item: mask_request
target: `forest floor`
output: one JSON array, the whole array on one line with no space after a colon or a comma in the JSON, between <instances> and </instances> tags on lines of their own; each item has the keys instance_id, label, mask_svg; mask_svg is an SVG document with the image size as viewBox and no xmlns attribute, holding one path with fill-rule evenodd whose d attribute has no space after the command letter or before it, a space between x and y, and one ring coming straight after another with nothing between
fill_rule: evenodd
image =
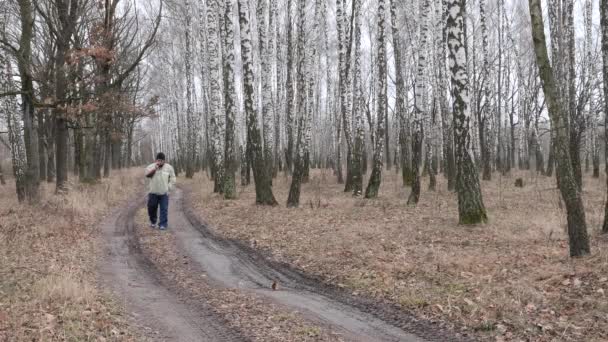
<instances>
[{"instance_id":1,"label":"forest floor","mask_svg":"<svg viewBox=\"0 0 608 342\"><path fill-rule=\"evenodd\" d=\"M604 212L606 178L585 178L583 195L592 246L592 256L576 259L569 258L565 214L554 179L521 171L505 177L495 173L492 181L482 182L483 196L490 223L473 226L458 226L456 194L447 191L444 177L438 177L437 191L428 191L425 178L419 206L413 208L406 205L409 188L402 187L399 176L392 171L384 172L379 199L367 200L343 192L343 185L337 183L330 170L312 170L310 183L303 185L300 209L285 208L289 185L288 177L280 176L273 181L273 191L280 205L272 208L255 205L254 185L239 188L239 199L226 202L213 192L213 183L198 173L193 180L181 182L189 189L186 200L198 216L208 222L213 231L222 236L239 240L269 255L277 261L289 264L304 272L318 277L320 281L340 287L355 295L396 304L406 313L413 313L419 317L451 324L454 329L487 341L607 341L608 334L608 237L599 234ZM524 178L525 188L513 187L516 177Z\"/></svg>"},{"instance_id":2,"label":"forest floor","mask_svg":"<svg viewBox=\"0 0 608 342\"><path fill-rule=\"evenodd\" d=\"M54 184L41 184L42 200L38 206L18 205L12 178L7 180L8 184L0 188L3 194L0 198L0 341L131 341L138 340L121 308L121 304L98 285L97 264L101 251L99 241L99 221L113 207L118 205L131 196L140 183L133 171L114 172L111 178L105 179L99 184L86 186L71 184L67 195L54 196Z\"/></svg>"}]
</instances>

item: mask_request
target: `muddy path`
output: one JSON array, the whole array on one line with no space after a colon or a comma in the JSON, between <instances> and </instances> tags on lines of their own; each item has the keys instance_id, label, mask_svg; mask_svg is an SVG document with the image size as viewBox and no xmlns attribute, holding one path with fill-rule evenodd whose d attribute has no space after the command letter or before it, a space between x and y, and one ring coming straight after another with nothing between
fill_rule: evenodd
<instances>
[{"instance_id":1,"label":"muddy path","mask_svg":"<svg viewBox=\"0 0 608 342\"><path fill-rule=\"evenodd\" d=\"M397 307L349 295L346 291L329 286L294 269L288 265L274 262L257 251L236 241L225 239L213 233L205 223L201 222L185 202L183 192L179 189L172 195L170 210L170 225L177 237L181 248L206 271L210 279L221 286L250 291L268 298L280 304L299 311L307 318L341 332L347 341L401 341L405 342L432 341L468 341L464 337L456 335L438 326L405 313ZM272 286L276 281L278 289L273 291Z\"/></svg>"},{"instance_id":2,"label":"muddy path","mask_svg":"<svg viewBox=\"0 0 608 342\"><path fill-rule=\"evenodd\" d=\"M234 331L227 329L223 321L204 303L190 303L187 298L182 298L166 284L161 275L155 267L141 252L133 230L133 218L145 200L142 196L133 199L128 206L115 210L102 224L102 233L105 243L100 268L101 283L108 288L121 300L142 337L149 341L240 341L247 340Z\"/></svg>"}]
</instances>

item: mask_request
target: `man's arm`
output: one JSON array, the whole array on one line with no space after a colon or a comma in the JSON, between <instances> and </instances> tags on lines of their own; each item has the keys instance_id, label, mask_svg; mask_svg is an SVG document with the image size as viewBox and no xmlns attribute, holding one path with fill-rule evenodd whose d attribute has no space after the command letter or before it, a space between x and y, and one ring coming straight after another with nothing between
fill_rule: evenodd
<instances>
[{"instance_id":1,"label":"man's arm","mask_svg":"<svg viewBox=\"0 0 608 342\"><path fill-rule=\"evenodd\" d=\"M156 172L158 168L156 164L152 164L147 167L145 171L145 175L148 179L149 178L153 177Z\"/></svg>"},{"instance_id":2,"label":"man's arm","mask_svg":"<svg viewBox=\"0 0 608 342\"><path fill-rule=\"evenodd\" d=\"M173 166L170 170L169 185L169 189L170 191L174 189L176 184L176 177Z\"/></svg>"}]
</instances>

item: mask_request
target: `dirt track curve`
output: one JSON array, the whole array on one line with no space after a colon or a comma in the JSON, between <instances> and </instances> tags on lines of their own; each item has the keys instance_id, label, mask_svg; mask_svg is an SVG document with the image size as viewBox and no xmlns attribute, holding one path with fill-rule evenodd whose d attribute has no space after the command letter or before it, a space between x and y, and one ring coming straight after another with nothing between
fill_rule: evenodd
<instances>
[{"instance_id":1,"label":"dirt track curve","mask_svg":"<svg viewBox=\"0 0 608 342\"><path fill-rule=\"evenodd\" d=\"M176 235L179 248L204 270L213 286L236 289L261 295L278 304L297 310L307 318L340 332L346 341L397 341L408 342L431 341L467 341L462 337L458 337L436 325L406 314L396 307L353 296L338 288L331 287L303 274L287 265L274 262L252 249L240 243L217 236L184 205L183 193L179 188L171 197L169 214L170 228L168 232ZM180 298L162 280L163 276L142 254L133 228L136 212L145 203L141 198L119 211L103 225L108 251L102 266L102 275L120 299L124 298L127 308L134 313L137 324L146 327L153 327L157 332L150 333L148 337L154 340L189 341L239 341L247 339L227 330L221 319L205 308L205 303L195 303L191 300ZM280 285L278 290L271 290L271 284L275 281Z\"/></svg>"},{"instance_id":2,"label":"dirt track curve","mask_svg":"<svg viewBox=\"0 0 608 342\"><path fill-rule=\"evenodd\" d=\"M106 243L104 257L100 265L102 282L114 292L128 310L144 338L149 341L182 341L186 342L201 341L217 342L224 341L241 341L245 340L233 332L227 330L222 320L218 317L203 303L191 304L163 285L162 276L151 262L142 255L133 230L133 217L144 202L141 198L131 202L129 206L114 211L104 222L102 226L103 235Z\"/></svg>"}]
</instances>

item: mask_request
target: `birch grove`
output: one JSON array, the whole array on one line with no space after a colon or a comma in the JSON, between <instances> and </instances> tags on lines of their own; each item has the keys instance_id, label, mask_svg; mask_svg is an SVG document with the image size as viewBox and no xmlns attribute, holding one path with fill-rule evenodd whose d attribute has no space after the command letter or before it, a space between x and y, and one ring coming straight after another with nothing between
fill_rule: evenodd
<instances>
[{"instance_id":1,"label":"birch grove","mask_svg":"<svg viewBox=\"0 0 608 342\"><path fill-rule=\"evenodd\" d=\"M19 200L36 204L41 182L53 182L57 193L69 191L72 178L83 184L99 182L113 170L141 164L158 151L165 151L177 171L192 179L202 175L214 181L214 191L227 200L239 198L240 187L255 186L257 204L296 207L318 170L342 186L346 196L364 197L363 202L383 197L383 180L389 172L398 173L406 203L413 207L429 198L431 192L455 191L460 224L479 224L493 219L484 204L483 187L522 172L531 177L556 177L567 213L572 256L589 253L583 205L585 175L600 179L606 159L606 45L606 5L589 0L411 0L156 0L145 4L132 0L114 0L101 3L91 0L18 0L0 2L0 138L10 149L10 161ZM287 178L290 185L288 199L275 198L272 179Z\"/></svg>"}]
</instances>

